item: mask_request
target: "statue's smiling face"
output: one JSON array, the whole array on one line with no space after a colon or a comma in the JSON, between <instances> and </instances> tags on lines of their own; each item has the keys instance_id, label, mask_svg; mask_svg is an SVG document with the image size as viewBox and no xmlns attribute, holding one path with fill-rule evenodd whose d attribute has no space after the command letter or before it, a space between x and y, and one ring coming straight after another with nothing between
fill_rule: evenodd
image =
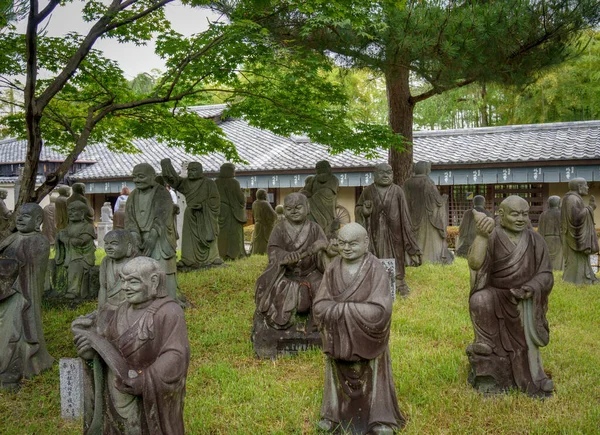
<instances>
[{"instance_id":1,"label":"statue's smiling face","mask_svg":"<svg viewBox=\"0 0 600 435\"><path fill-rule=\"evenodd\" d=\"M287 219L294 223L301 223L305 221L308 215L309 210L308 207L308 202L302 194L296 193L288 196L284 202L284 214Z\"/></svg>"},{"instance_id":2,"label":"statue's smiling face","mask_svg":"<svg viewBox=\"0 0 600 435\"><path fill-rule=\"evenodd\" d=\"M505 200L502 203L499 210L499 214L501 218L501 226L507 230L516 233L521 232L526 228L529 223L529 205L524 199L516 197L510 197Z\"/></svg>"},{"instance_id":3,"label":"statue's smiling face","mask_svg":"<svg viewBox=\"0 0 600 435\"><path fill-rule=\"evenodd\" d=\"M24 233L30 233L35 231L37 226L37 215L29 209L21 209L17 215L16 222L16 227L19 232Z\"/></svg>"},{"instance_id":4,"label":"statue's smiling face","mask_svg":"<svg viewBox=\"0 0 600 435\"><path fill-rule=\"evenodd\" d=\"M154 175L148 171L140 170L135 170L132 175L133 175L133 181L137 189L144 190L153 186L154 184Z\"/></svg>"},{"instance_id":5,"label":"statue's smiling face","mask_svg":"<svg viewBox=\"0 0 600 435\"><path fill-rule=\"evenodd\" d=\"M128 246L128 242L124 241L113 235L105 237L105 251L107 256L115 260L119 260L127 256Z\"/></svg>"},{"instance_id":6,"label":"statue's smiling face","mask_svg":"<svg viewBox=\"0 0 600 435\"><path fill-rule=\"evenodd\" d=\"M338 244L341 255L343 259L351 261L357 260L367 252L369 244L368 236L365 230L359 224L353 223L345 226L338 232Z\"/></svg>"},{"instance_id":7,"label":"statue's smiling face","mask_svg":"<svg viewBox=\"0 0 600 435\"><path fill-rule=\"evenodd\" d=\"M374 175L374 180L375 184L383 186L387 186L392 184L393 178L393 168L389 165L381 165L376 168Z\"/></svg>"},{"instance_id":8,"label":"statue's smiling face","mask_svg":"<svg viewBox=\"0 0 600 435\"><path fill-rule=\"evenodd\" d=\"M126 276L121 276L122 286L127 302L133 305L141 304L152 299L150 292L151 286L149 280L145 279L138 273L134 273Z\"/></svg>"}]
</instances>

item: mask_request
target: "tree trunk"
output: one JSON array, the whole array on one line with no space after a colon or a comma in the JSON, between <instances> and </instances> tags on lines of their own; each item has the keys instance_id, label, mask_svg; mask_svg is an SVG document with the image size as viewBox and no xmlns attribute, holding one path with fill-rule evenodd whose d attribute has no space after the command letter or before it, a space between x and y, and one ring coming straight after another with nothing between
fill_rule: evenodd
<instances>
[{"instance_id":1,"label":"tree trunk","mask_svg":"<svg viewBox=\"0 0 600 435\"><path fill-rule=\"evenodd\" d=\"M403 67L392 66L385 74L386 82L386 87L390 126L393 132L401 135L404 139L405 150L399 151L393 148L389 150L388 160L394 171L394 182L400 186L412 175L413 159L413 124L414 104L411 100L409 81L409 70Z\"/></svg>"}]
</instances>

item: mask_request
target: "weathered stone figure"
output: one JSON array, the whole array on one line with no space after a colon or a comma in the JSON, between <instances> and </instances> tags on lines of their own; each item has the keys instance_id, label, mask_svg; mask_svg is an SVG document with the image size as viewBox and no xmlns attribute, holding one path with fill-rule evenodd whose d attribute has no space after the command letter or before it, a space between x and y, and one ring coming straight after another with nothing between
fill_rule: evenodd
<instances>
[{"instance_id":1,"label":"weathered stone figure","mask_svg":"<svg viewBox=\"0 0 600 435\"><path fill-rule=\"evenodd\" d=\"M101 210L101 222L112 222L113 218L113 213L112 208L110 202L105 202L102 207Z\"/></svg>"},{"instance_id":2,"label":"weathered stone figure","mask_svg":"<svg viewBox=\"0 0 600 435\"><path fill-rule=\"evenodd\" d=\"M88 222L93 222L94 214L94 210L91 205L89 200L85 196L85 184L81 183L74 183L71 188L72 192L67 201L67 207L74 202L82 202L88 206L88 211L85 218Z\"/></svg>"},{"instance_id":3,"label":"weathered stone figure","mask_svg":"<svg viewBox=\"0 0 600 435\"><path fill-rule=\"evenodd\" d=\"M245 196L238 181L234 178L235 174L235 166L230 163L225 163L220 167L220 171L215 182L217 186L220 199L220 208L219 221L220 231L218 237L218 248L220 256L224 259L234 260L246 256L243 234L243 225L247 222L247 218L245 208L246 203Z\"/></svg>"},{"instance_id":4,"label":"weathered stone figure","mask_svg":"<svg viewBox=\"0 0 600 435\"><path fill-rule=\"evenodd\" d=\"M309 199L310 213L309 218L313 221L319 224L326 234L331 233L331 226L336 216L335 211L337 200L337 194L339 187L339 180L333 174L329 161L322 160L316 164L316 175L307 177L305 181L305 186L301 192Z\"/></svg>"},{"instance_id":5,"label":"weathered stone figure","mask_svg":"<svg viewBox=\"0 0 600 435\"><path fill-rule=\"evenodd\" d=\"M119 208L114 212L113 217L113 229L123 229L125 228L125 224L126 208L127 200L121 200L119 203Z\"/></svg>"},{"instance_id":6,"label":"weathered stone figure","mask_svg":"<svg viewBox=\"0 0 600 435\"><path fill-rule=\"evenodd\" d=\"M357 223L345 225L339 232L338 239L341 258L337 258L327 267L320 287L315 297L313 309L315 318L319 324L323 341L323 350L326 355L325 381L319 428L328 431L344 430L354 434L391 434L404 426L405 420L399 410L394 385L388 344L393 303L388 284L388 277L384 267L376 257L368 252L369 237L365 229Z\"/></svg>"},{"instance_id":7,"label":"weathered stone figure","mask_svg":"<svg viewBox=\"0 0 600 435\"><path fill-rule=\"evenodd\" d=\"M493 219L474 211L477 234L469 253L468 261L471 272L471 292L469 302L470 312L475 334L475 341L466 348L471 368L469 380L474 387L485 393L496 393L515 388L532 396L542 397L551 395L554 388L553 383L546 375L542 366L539 348L547 345L549 341L549 330L546 315L548 304L548 297L553 285L552 268L547 246L541 235L527 227L529 220L529 204L519 196L509 196L501 204L498 212L501 218L501 226L496 226Z\"/></svg>"},{"instance_id":8,"label":"weathered stone figure","mask_svg":"<svg viewBox=\"0 0 600 435\"><path fill-rule=\"evenodd\" d=\"M44 214L43 224L42 229L42 234L47 237L51 245L55 245L56 231L56 209L55 205L56 201L56 197L52 196L50 198L50 203L43 208Z\"/></svg>"},{"instance_id":9,"label":"weathered stone figure","mask_svg":"<svg viewBox=\"0 0 600 435\"><path fill-rule=\"evenodd\" d=\"M165 284L165 273L158 261L145 257L138 257L131 260L121 269L121 283L125 301L117 307L112 316L103 323L97 323L93 316L79 318L73 322L72 329L79 356L85 359L99 361L107 367L105 371L95 370L95 374L107 373L94 380L96 391L103 398L94 402L96 407L103 405L93 416L90 426L107 434L184 434L183 413L186 379L190 356L190 351L184 314L177 302L169 296Z\"/></svg>"},{"instance_id":10,"label":"weathered stone figure","mask_svg":"<svg viewBox=\"0 0 600 435\"><path fill-rule=\"evenodd\" d=\"M104 238L106 255L103 259L100 266L100 288L98 296L98 303L99 307L109 306L112 311L117 309L118 305L125 300L125 295L122 289L120 278L120 274L123 266L138 254L135 240L130 232L123 229L119 229L108 232Z\"/></svg>"},{"instance_id":11,"label":"weathered stone figure","mask_svg":"<svg viewBox=\"0 0 600 435\"><path fill-rule=\"evenodd\" d=\"M177 266L194 269L215 265L222 263L217 246L217 238L219 234L219 221L220 199L217 187L214 181L204 176L202 165L197 162L189 162L187 170L187 178L178 176L169 159L163 159L161 163L164 178L166 182L186 197L187 206L184 213L182 241L182 254L181 261Z\"/></svg>"},{"instance_id":12,"label":"weathered stone figure","mask_svg":"<svg viewBox=\"0 0 600 435\"><path fill-rule=\"evenodd\" d=\"M286 220L276 226L270 236L268 248L269 264L256 283L255 294L256 310L254 316L252 339L255 351L260 358L275 358L278 353L292 352L294 348L302 350L310 346L320 346L320 338L312 317L311 310L313 298L320 284L327 257L335 255L330 249L326 255L323 251L328 250L328 241L323 231L318 224L307 219L309 209L307 197L299 193L292 193L286 197L284 203Z\"/></svg>"},{"instance_id":13,"label":"weathered stone figure","mask_svg":"<svg viewBox=\"0 0 600 435\"><path fill-rule=\"evenodd\" d=\"M448 196L440 194L435 184L429 177L431 170L431 162L419 161L415 166L413 176L407 180L403 186L412 220L413 227L423 256L423 262L450 264L454 258L448 249L446 237L447 233L447 206Z\"/></svg>"},{"instance_id":14,"label":"weathered stone figure","mask_svg":"<svg viewBox=\"0 0 600 435\"><path fill-rule=\"evenodd\" d=\"M262 189L257 189L256 198L252 206L253 217L255 226L252 238L252 243L251 254L266 254L269 237L277 220L277 214L273 209L267 199L267 192Z\"/></svg>"},{"instance_id":15,"label":"weathered stone figure","mask_svg":"<svg viewBox=\"0 0 600 435\"><path fill-rule=\"evenodd\" d=\"M540 215L538 226L538 233L542 235L549 249L549 252L552 263L553 270L563 270L563 264L564 260L563 255L563 246L561 226L562 222L561 218L560 201L560 197L556 196L552 196L548 198L548 209Z\"/></svg>"},{"instance_id":16,"label":"weathered stone figure","mask_svg":"<svg viewBox=\"0 0 600 435\"><path fill-rule=\"evenodd\" d=\"M94 226L86 220L89 208L84 202L74 201L68 205L69 223L66 229L58 231L56 243L56 266L63 266L67 271L67 287L63 297L70 299L91 297L89 286L89 270L95 263L95 246L94 241L96 237ZM59 288L59 293L64 289Z\"/></svg>"},{"instance_id":17,"label":"weathered stone figure","mask_svg":"<svg viewBox=\"0 0 600 435\"><path fill-rule=\"evenodd\" d=\"M63 185L58 187L58 193L59 195L56 199L55 207L56 215L56 231L57 233L62 229L66 228L68 223L68 219L67 202L71 192L71 187Z\"/></svg>"},{"instance_id":18,"label":"weathered stone figure","mask_svg":"<svg viewBox=\"0 0 600 435\"><path fill-rule=\"evenodd\" d=\"M598 281L591 267L589 259L590 254L598 253L599 249L598 238L595 231L594 212L596 208L596 202L594 196L590 196L589 205L585 206L582 197L588 195L589 188L584 178L576 178L569 181L569 192L563 197L561 210L563 242L564 265L563 280L579 285L597 283Z\"/></svg>"},{"instance_id":19,"label":"weathered stone figure","mask_svg":"<svg viewBox=\"0 0 600 435\"><path fill-rule=\"evenodd\" d=\"M276 206L275 210L277 214L277 223L278 223L283 220L285 220L284 207L284 206L280 204Z\"/></svg>"},{"instance_id":20,"label":"weathered stone figure","mask_svg":"<svg viewBox=\"0 0 600 435\"><path fill-rule=\"evenodd\" d=\"M401 295L408 295L409 289L405 281L405 253L409 256L414 266L421 265L421 252L412 229L412 225L408 208L402 188L392 182L393 178L393 171L391 166L385 162L375 167L374 183L364 189L357 203L355 211L356 221L366 229L370 240L369 248L372 253L380 259L391 258L395 259L397 288Z\"/></svg>"},{"instance_id":21,"label":"weathered stone figure","mask_svg":"<svg viewBox=\"0 0 600 435\"><path fill-rule=\"evenodd\" d=\"M12 214L12 211L8 209L6 205L4 200L8 197L8 191L4 189L0 189L0 233L6 229L9 223L9 220Z\"/></svg>"},{"instance_id":22,"label":"weathered stone figure","mask_svg":"<svg viewBox=\"0 0 600 435\"><path fill-rule=\"evenodd\" d=\"M458 243L456 251L456 255L466 258L468 255L469 250L475 238L476 234L474 218L474 213L469 209L464 215L459 228L459 234ZM492 215L489 211L485 209L485 197L478 195L473 198L473 210L483 213L488 217L492 217Z\"/></svg>"},{"instance_id":23,"label":"weathered stone figure","mask_svg":"<svg viewBox=\"0 0 600 435\"><path fill-rule=\"evenodd\" d=\"M11 234L0 243L0 389L17 389L22 378L30 378L51 367L53 360L47 351L42 329L41 300L50 250L49 243L40 231L43 220L43 210L37 203L26 203L17 211L16 224L17 232Z\"/></svg>"},{"instance_id":24,"label":"weathered stone figure","mask_svg":"<svg viewBox=\"0 0 600 435\"><path fill-rule=\"evenodd\" d=\"M155 181L156 174L154 168L146 163L136 165L133 169L133 181L136 186L127 199L125 226L134 236L138 244L138 248L142 255L153 258L159 262L166 274L166 286L170 297L177 300L176 255L176 236L173 218L173 204L168 191Z\"/></svg>"}]
</instances>

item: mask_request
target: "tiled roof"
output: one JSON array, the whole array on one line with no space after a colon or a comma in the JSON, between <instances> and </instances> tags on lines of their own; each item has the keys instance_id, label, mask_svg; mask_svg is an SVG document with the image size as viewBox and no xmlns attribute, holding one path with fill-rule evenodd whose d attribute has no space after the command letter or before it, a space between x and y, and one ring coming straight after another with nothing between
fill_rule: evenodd
<instances>
[{"instance_id":1,"label":"tiled roof","mask_svg":"<svg viewBox=\"0 0 600 435\"><path fill-rule=\"evenodd\" d=\"M21 163L25 161L27 145L25 140L6 139L4 140L0 140L0 164L13 163ZM55 162L62 162L66 156L48 147L44 146L40 156L40 161ZM85 162L95 161L88 148L79 157L78 162L87 161Z\"/></svg>"},{"instance_id":2,"label":"tiled roof","mask_svg":"<svg viewBox=\"0 0 600 435\"><path fill-rule=\"evenodd\" d=\"M202 118L212 118L220 116L223 112L227 106L226 104L217 104L213 105L193 106L187 107L187 110L192 111L198 114Z\"/></svg>"}]
</instances>

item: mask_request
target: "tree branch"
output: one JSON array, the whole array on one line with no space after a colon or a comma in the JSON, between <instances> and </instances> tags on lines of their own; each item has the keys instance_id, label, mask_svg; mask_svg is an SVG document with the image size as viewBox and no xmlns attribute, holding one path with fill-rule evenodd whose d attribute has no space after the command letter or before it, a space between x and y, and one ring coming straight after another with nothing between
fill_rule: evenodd
<instances>
[{"instance_id":1,"label":"tree branch","mask_svg":"<svg viewBox=\"0 0 600 435\"><path fill-rule=\"evenodd\" d=\"M442 93L451 89L461 88L470 84L476 81L474 78L470 78L463 81L450 86L434 87L428 91L421 94L415 96L411 96L409 100L411 104L415 104L419 102L427 99L435 95Z\"/></svg>"},{"instance_id":2,"label":"tree branch","mask_svg":"<svg viewBox=\"0 0 600 435\"><path fill-rule=\"evenodd\" d=\"M60 0L50 0L50 1L46 7L35 16L35 19L38 25L40 23L49 16L56 7L60 4Z\"/></svg>"}]
</instances>

